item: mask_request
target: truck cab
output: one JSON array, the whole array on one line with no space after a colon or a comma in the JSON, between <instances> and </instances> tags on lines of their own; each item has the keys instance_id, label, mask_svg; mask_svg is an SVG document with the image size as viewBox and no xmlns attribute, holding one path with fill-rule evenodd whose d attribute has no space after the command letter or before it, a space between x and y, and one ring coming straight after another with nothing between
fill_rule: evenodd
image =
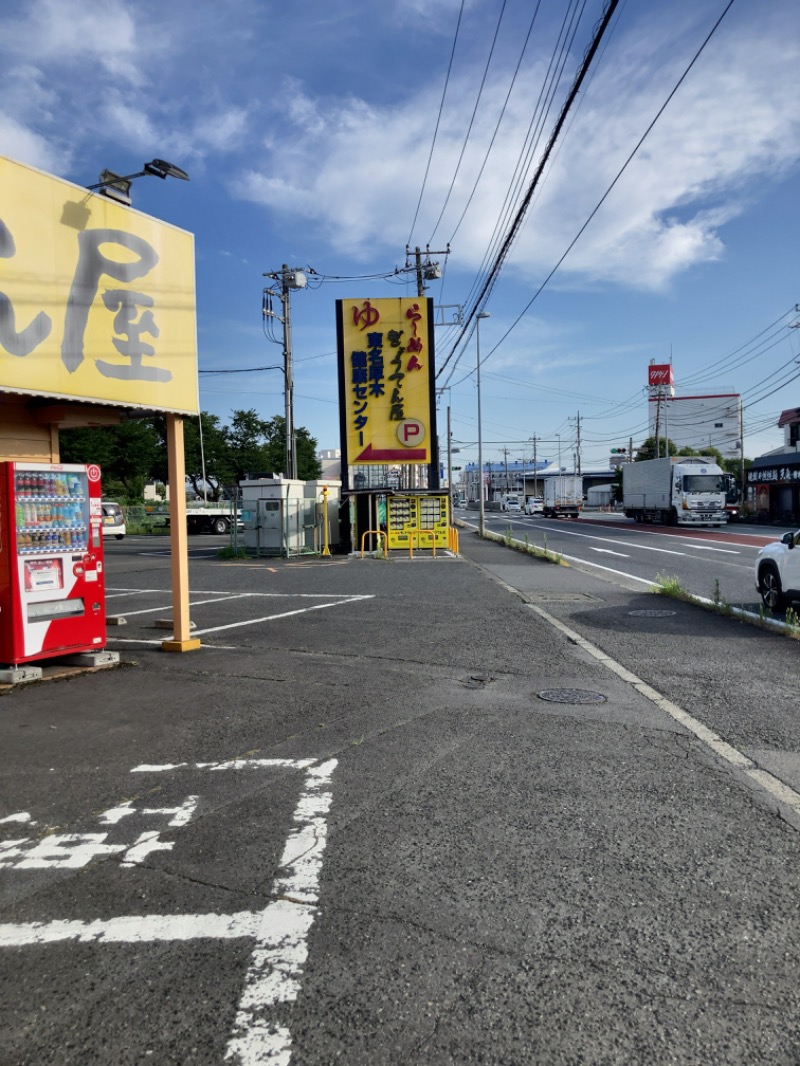
<instances>
[{"instance_id":1,"label":"truck cab","mask_svg":"<svg viewBox=\"0 0 800 1066\"><path fill-rule=\"evenodd\" d=\"M678 523L695 520L699 522L722 525L727 519L725 508L725 495L727 488L724 474L705 469L696 472L691 470L687 472L685 467L676 467L673 500L673 512Z\"/></svg>"}]
</instances>

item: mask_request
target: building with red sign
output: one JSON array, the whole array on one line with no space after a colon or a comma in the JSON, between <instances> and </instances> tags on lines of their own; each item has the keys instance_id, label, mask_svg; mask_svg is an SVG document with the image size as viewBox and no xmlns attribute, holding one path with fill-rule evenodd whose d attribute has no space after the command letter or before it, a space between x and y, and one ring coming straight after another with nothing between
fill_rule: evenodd
<instances>
[{"instance_id":1,"label":"building with red sign","mask_svg":"<svg viewBox=\"0 0 800 1066\"><path fill-rule=\"evenodd\" d=\"M652 360L648 367L648 413L649 435L659 440L670 439L679 449L690 448L698 452L714 448L725 458L741 458L743 446L742 405L741 396L733 391L719 390L705 394L681 394L676 392L673 366L669 364L657 364Z\"/></svg>"}]
</instances>

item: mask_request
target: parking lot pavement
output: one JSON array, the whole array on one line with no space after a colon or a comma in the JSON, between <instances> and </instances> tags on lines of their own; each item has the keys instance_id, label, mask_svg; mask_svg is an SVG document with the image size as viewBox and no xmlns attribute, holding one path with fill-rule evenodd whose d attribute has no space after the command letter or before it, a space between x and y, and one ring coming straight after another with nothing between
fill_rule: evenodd
<instances>
[{"instance_id":1,"label":"parking lot pavement","mask_svg":"<svg viewBox=\"0 0 800 1066\"><path fill-rule=\"evenodd\" d=\"M119 669L21 688L0 698L0 832L0 947L4 984L0 1020L0 1061L17 1064L128 1063L439 1064L796 1062L800 1056L798 837L788 806L669 710L678 706L748 760L781 752L789 777L794 736L786 670L796 645L675 603L675 614L642 616L654 598L465 538L462 558L221 561L204 547L191 557L192 616L204 647L183 656L162 655L160 622L169 618L169 559L127 540L108 556L110 607L128 621L111 635L123 661ZM769 705L750 701L737 672L746 658L777 679ZM714 660L728 650L727 675Z\"/></svg>"}]
</instances>

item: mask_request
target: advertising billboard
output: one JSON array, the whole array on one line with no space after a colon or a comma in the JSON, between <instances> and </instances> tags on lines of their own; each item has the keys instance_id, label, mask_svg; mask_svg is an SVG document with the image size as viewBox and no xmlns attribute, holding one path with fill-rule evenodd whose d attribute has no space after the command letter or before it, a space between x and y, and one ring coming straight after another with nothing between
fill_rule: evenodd
<instances>
[{"instance_id":1,"label":"advertising billboard","mask_svg":"<svg viewBox=\"0 0 800 1066\"><path fill-rule=\"evenodd\" d=\"M348 465L373 464L431 464L435 447L434 336L431 301L423 296L398 298L337 300L337 320L340 406L343 457Z\"/></svg>"},{"instance_id":2,"label":"advertising billboard","mask_svg":"<svg viewBox=\"0 0 800 1066\"><path fill-rule=\"evenodd\" d=\"M199 411L195 301L194 236L90 191L0 156L0 391L190 414Z\"/></svg>"},{"instance_id":3,"label":"advertising billboard","mask_svg":"<svg viewBox=\"0 0 800 1066\"><path fill-rule=\"evenodd\" d=\"M672 386L674 382L673 366L670 364L650 364L648 367L648 384L650 387L659 386Z\"/></svg>"}]
</instances>

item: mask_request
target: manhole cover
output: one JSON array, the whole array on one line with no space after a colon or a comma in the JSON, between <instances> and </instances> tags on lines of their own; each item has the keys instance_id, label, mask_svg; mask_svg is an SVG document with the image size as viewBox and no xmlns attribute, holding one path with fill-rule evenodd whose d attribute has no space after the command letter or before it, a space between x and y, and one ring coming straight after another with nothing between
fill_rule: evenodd
<instances>
[{"instance_id":1,"label":"manhole cover","mask_svg":"<svg viewBox=\"0 0 800 1066\"><path fill-rule=\"evenodd\" d=\"M672 610L660 609L645 609L630 611L629 615L633 617L647 617L651 618L672 617L676 615L676 612Z\"/></svg>"},{"instance_id":2,"label":"manhole cover","mask_svg":"<svg viewBox=\"0 0 800 1066\"><path fill-rule=\"evenodd\" d=\"M537 694L539 698L551 702L566 704L593 704L606 702L606 698L603 694L587 690L567 689L555 689L551 690L545 690Z\"/></svg>"}]
</instances>

